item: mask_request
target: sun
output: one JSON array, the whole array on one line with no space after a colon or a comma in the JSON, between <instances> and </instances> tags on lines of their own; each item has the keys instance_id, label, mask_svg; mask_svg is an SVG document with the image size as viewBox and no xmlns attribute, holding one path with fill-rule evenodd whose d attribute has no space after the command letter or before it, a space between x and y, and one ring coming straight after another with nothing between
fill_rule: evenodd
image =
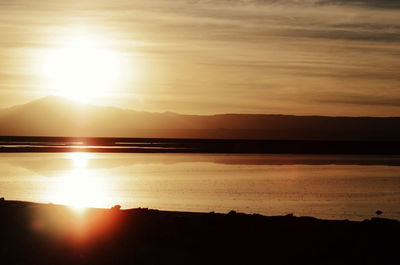
<instances>
[{"instance_id":1,"label":"sun","mask_svg":"<svg viewBox=\"0 0 400 265\"><path fill-rule=\"evenodd\" d=\"M121 60L115 51L102 47L103 41L97 38L84 36L74 36L63 42L62 46L52 49L48 49L44 52L41 73L44 78L51 93L80 101L87 102L99 97L105 96L116 86L119 79L120 67Z\"/></svg>"}]
</instances>

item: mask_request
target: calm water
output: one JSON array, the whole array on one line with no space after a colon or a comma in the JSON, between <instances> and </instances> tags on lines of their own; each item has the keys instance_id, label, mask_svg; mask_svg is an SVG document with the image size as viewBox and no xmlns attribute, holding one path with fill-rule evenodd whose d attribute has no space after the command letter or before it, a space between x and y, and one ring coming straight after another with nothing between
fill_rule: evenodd
<instances>
[{"instance_id":1,"label":"calm water","mask_svg":"<svg viewBox=\"0 0 400 265\"><path fill-rule=\"evenodd\" d=\"M0 196L8 199L69 204L75 207L89 206L100 207L109 207L119 203L123 208L146 207L166 210L227 212L233 209L237 211L270 215L280 215L290 213L300 216L305 215L333 219L362 219L374 216L377 209L383 210L383 217L400 219L400 157L283 155L218 155L196 154L107 154L85 153L56 153L52 154L34 153L12 154L0 154Z\"/></svg>"}]
</instances>

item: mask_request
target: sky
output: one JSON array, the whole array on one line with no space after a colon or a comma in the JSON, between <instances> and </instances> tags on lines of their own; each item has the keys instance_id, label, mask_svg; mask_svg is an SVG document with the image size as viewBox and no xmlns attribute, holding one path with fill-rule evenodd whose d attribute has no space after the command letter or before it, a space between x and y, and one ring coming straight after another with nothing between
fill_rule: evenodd
<instances>
[{"instance_id":1,"label":"sky","mask_svg":"<svg viewBox=\"0 0 400 265\"><path fill-rule=\"evenodd\" d=\"M122 0L60 1L38 0L0 0L0 109L21 104L49 95L67 95L84 99L87 103L156 112L168 111L191 114L240 113L271 113L305 115L356 116L400 116L400 0L247 0Z\"/></svg>"}]
</instances>

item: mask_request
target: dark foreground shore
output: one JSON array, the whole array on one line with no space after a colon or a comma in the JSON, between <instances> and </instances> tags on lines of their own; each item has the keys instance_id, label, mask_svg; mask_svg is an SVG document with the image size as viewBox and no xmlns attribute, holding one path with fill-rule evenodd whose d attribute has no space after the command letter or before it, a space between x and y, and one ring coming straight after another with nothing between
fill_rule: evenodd
<instances>
[{"instance_id":1,"label":"dark foreground shore","mask_svg":"<svg viewBox=\"0 0 400 265\"><path fill-rule=\"evenodd\" d=\"M247 215L232 212L228 214L172 212L142 209L119 210L117 206L115 209L88 209L83 212L76 212L64 206L11 201L1 201L0 206L0 264L69 264L241 264L399 264L400 221L374 218L360 222L323 220L307 217L282 216L268 217L257 215Z\"/></svg>"}]
</instances>

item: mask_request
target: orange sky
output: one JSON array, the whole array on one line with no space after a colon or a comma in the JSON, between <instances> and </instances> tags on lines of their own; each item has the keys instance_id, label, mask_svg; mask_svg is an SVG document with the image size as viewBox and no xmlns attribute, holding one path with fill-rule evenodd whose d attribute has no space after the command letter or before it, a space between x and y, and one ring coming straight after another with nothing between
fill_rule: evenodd
<instances>
[{"instance_id":1,"label":"orange sky","mask_svg":"<svg viewBox=\"0 0 400 265\"><path fill-rule=\"evenodd\" d=\"M400 5L388 0L353 1L325 0L296 1L292 0L264 1L217 0L201 1L160 0L116 1L106 0L94 1L0 1L0 109L52 94L81 95L90 103L149 111L169 111L198 114L227 113L263 113L380 116L400 116L400 21L398 17ZM87 47L73 46L83 38L87 38ZM88 50L95 51L88 57ZM85 72L90 67L91 73Z\"/></svg>"}]
</instances>

